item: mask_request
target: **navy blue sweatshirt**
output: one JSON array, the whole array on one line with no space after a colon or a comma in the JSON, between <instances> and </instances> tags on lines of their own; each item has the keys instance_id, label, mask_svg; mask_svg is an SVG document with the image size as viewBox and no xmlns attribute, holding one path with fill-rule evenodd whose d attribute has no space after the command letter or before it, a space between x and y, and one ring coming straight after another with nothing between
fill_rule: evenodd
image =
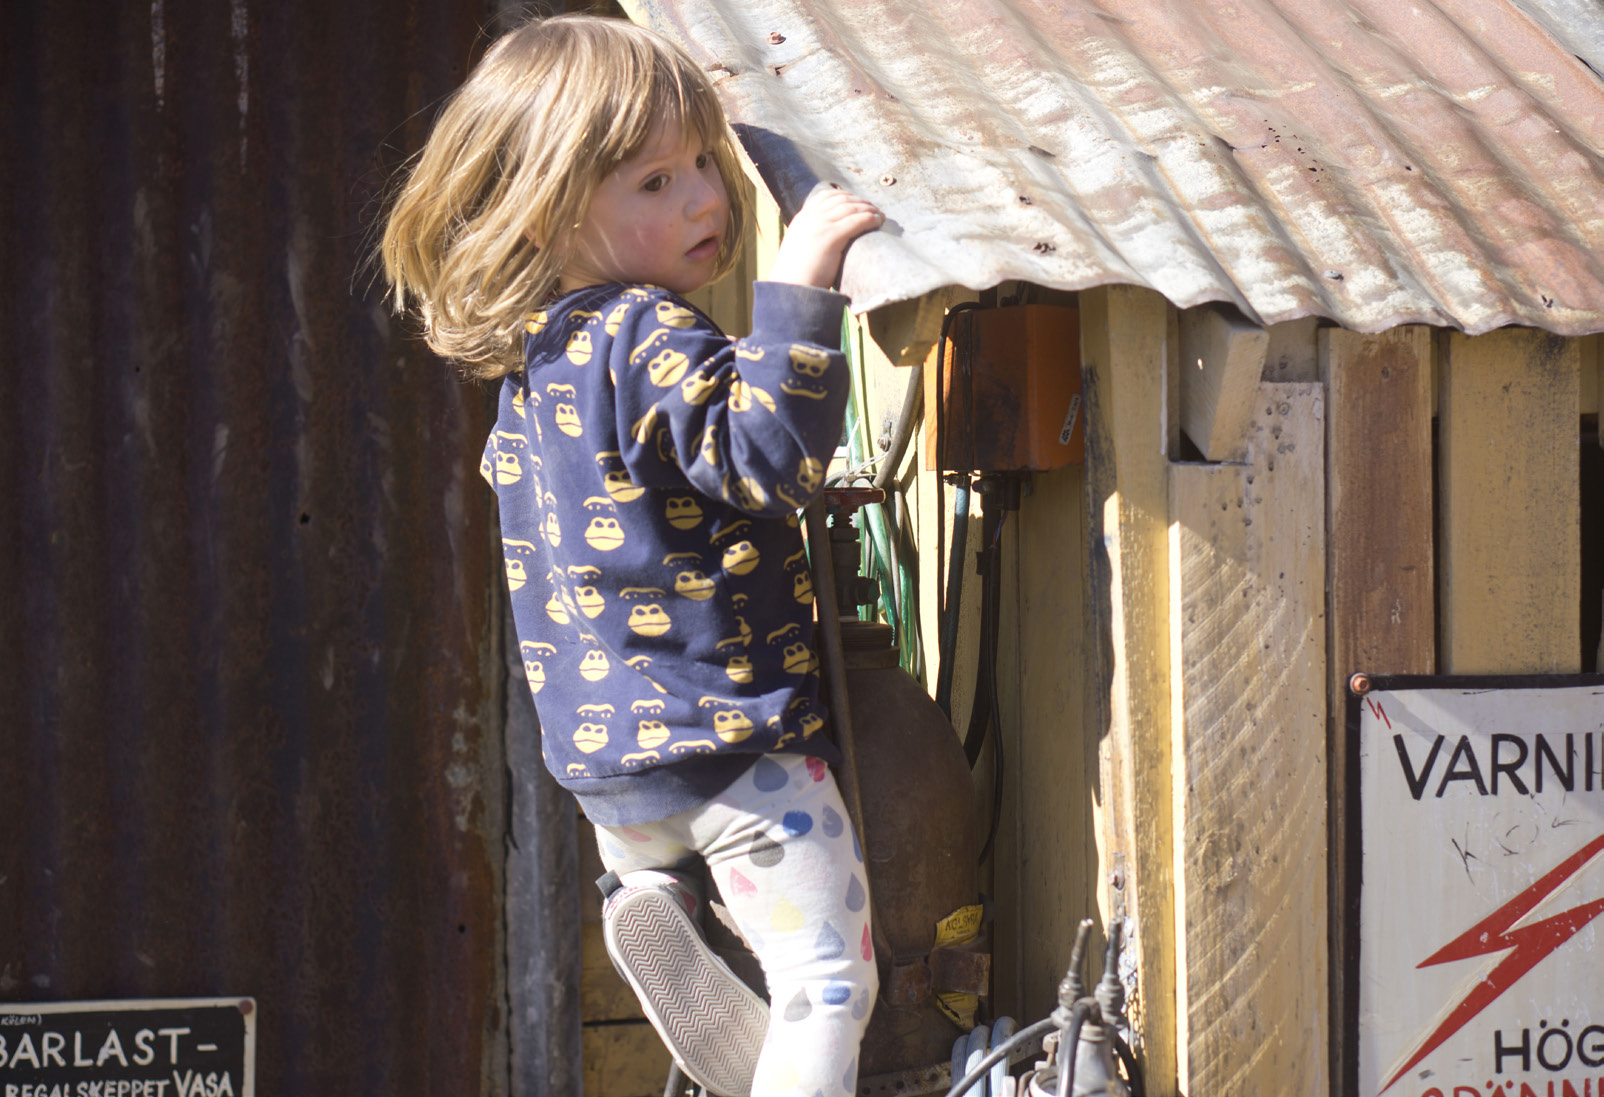
<instances>
[{"instance_id":1,"label":"navy blue sweatshirt","mask_svg":"<svg viewBox=\"0 0 1604 1097\"><path fill-rule=\"evenodd\" d=\"M759 754L781 750L840 761L826 734L813 639L813 594L796 512L816 495L840 435L849 382L838 340L845 297L813 288L760 282L756 286L752 335L733 342L686 301L659 287L602 285L569 293L528 319L523 368L504 379L496 429L487 443L482 471L497 491L511 600L527 675L541 721L543 756L558 782L575 793L592 821L612 826L658 819L698 805L732 782Z\"/></svg>"}]
</instances>

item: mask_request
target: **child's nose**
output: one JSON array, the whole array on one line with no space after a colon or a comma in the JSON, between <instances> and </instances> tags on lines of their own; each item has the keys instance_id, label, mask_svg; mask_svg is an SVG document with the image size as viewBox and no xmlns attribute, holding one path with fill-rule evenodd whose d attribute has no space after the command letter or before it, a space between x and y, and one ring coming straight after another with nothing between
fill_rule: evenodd
<instances>
[{"instance_id":1,"label":"child's nose","mask_svg":"<svg viewBox=\"0 0 1604 1097\"><path fill-rule=\"evenodd\" d=\"M698 176L687 199L686 216L693 218L701 216L715 208L724 200L725 196L721 181L717 182Z\"/></svg>"}]
</instances>

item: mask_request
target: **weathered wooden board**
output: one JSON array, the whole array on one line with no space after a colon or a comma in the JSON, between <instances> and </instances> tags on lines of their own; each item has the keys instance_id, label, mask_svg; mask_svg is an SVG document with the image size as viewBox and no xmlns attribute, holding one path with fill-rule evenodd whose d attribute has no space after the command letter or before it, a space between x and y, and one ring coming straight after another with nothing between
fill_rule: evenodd
<instances>
[{"instance_id":1,"label":"weathered wooden board","mask_svg":"<svg viewBox=\"0 0 1604 1097\"><path fill-rule=\"evenodd\" d=\"M1258 387L1265 367L1269 340L1268 330L1214 306L1202 306L1179 313L1181 428L1209 461L1239 460L1245 451L1246 433Z\"/></svg>"},{"instance_id":2,"label":"weathered wooden board","mask_svg":"<svg viewBox=\"0 0 1604 1097\"><path fill-rule=\"evenodd\" d=\"M1317 334L1319 330L1319 317L1307 317L1272 325L1268 328L1269 338L1263 380L1282 382L1311 382L1319 379L1317 352Z\"/></svg>"},{"instance_id":3,"label":"weathered wooden board","mask_svg":"<svg viewBox=\"0 0 1604 1097\"><path fill-rule=\"evenodd\" d=\"M1324 431L1322 385L1265 383L1259 390L1245 464L1177 465L1171 470L1173 646L1178 691L1175 760L1181 1030L1185 1051L1182 1092L1250 1097L1329 1093L1327 889Z\"/></svg>"},{"instance_id":4,"label":"weathered wooden board","mask_svg":"<svg viewBox=\"0 0 1604 1097\"><path fill-rule=\"evenodd\" d=\"M999 842L996 891L999 911L993 969L997 1011L1024 1018L1044 1017L1056 1004L1056 989L1067 967L1073 940L1066 928L1098 910L1098 860L1093 811L1098 797L1098 740L1085 726L1082 701L1091 685L1081 623L1084 618L1088 541L1085 531L1084 477L1079 466L1036 474L1017 514L1003 530L1004 579L999 685L1006 744L1005 828Z\"/></svg>"},{"instance_id":5,"label":"weathered wooden board","mask_svg":"<svg viewBox=\"0 0 1604 1097\"><path fill-rule=\"evenodd\" d=\"M583 1030L584 1075L584 1097L658 1097L663 1092L671 1064L671 1058L654 1029L645 1021L602 1025L586 1025Z\"/></svg>"},{"instance_id":6,"label":"weathered wooden board","mask_svg":"<svg viewBox=\"0 0 1604 1097\"><path fill-rule=\"evenodd\" d=\"M1140 935L1134 942L1137 980L1131 1002L1132 1023L1143 1038L1149 1093L1166 1094L1176 1091L1174 894L1170 770L1170 713L1168 533L1169 360L1173 357L1167 302L1153 291L1127 286L1104 286L1081 294L1082 354L1087 411L1087 517L1093 553L1086 649L1095 655L1099 678L1087 694L1087 725L1101 735L1100 865L1108 886L1100 899L1104 919L1131 917Z\"/></svg>"},{"instance_id":7,"label":"weathered wooden board","mask_svg":"<svg viewBox=\"0 0 1604 1097\"><path fill-rule=\"evenodd\" d=\"M1433 557L1431 330L1413 325L1370 336L1334 328L1319 332L1320 369L1326 385L1328 659L1329 854L1332 917L1340 920L1351 901L1341 869L1347 863L1346 794L1349 786L1344 718L1347 679L1361 669L1372 674L1427 674L1435 671L1435 597ZM1345 934L1333 935L1332 984L1333 1078L1345 1057L1343 1020L1350 1008Z\"/></svg>"},{"instance_id":8,"label":"weathered wooden board","mask_svg":"<svg viewBox=\"0 0 1604 1097\"><path fill-rule=\"evenodd\" d=\"M1510 328L1472 338L1454 332L1445 339L1440 367L1439 423L1441 671L1453 674L1504 673L1575 673L1581 668L1579 443L1580 343L1534 330Z\"/></svg>"}]
</instances>

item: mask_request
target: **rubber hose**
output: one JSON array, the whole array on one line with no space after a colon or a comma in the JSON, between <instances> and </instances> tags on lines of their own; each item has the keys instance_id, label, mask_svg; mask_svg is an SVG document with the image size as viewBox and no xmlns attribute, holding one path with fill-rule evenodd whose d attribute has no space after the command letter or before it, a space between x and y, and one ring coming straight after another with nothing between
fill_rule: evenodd
<instances>
[{"instance_id":1,"label":"rubber hose","mask_svg":"<svg viewBox=\"0 0 1604 1097\"><path fill-rule=\"evenodd\" d=\"M1021 1030L1000 1046L996 1047L947 1092L946 1097L960 1097L975 1085L986 1078L991 1067L1008 1056L1014 1048L1054 1027L1054 1020L1049 1016Z\"/></svg>"},{"instance_id":2,"label":"rubber hose","mask_svg":"<svg viewBox=\"0 0 1604 1097\"><path fill-rule=\"evenodd\" d=\"M971 493L967 481L956 487L954 510L953 538L949 553L945 602L941 622L939 650L940 662L935 700L951 720L951 700L963 585L963 563L966 555L970 497Z\"/></svg>"}]
</instances>

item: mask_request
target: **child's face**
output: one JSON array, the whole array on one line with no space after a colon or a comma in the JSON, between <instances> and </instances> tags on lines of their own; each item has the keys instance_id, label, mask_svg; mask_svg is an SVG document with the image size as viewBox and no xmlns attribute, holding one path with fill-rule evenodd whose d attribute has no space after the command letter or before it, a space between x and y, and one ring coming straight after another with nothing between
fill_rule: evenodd
<instances>
[{"instance_id":1,"label":"child's face","mask_svg":"<svg viewBox=\"0 0 1604 1097\"><path fill-rule=\"evenodd\" d=\"M688 293L709 282L715 270L730 206L723 180L711 152L676 125L661 125L637 155L624 161L600 183L574 240L572 257L558 281L562 291L608 282L657 285L677 293Z\"/></svg>"}]
</instances>

